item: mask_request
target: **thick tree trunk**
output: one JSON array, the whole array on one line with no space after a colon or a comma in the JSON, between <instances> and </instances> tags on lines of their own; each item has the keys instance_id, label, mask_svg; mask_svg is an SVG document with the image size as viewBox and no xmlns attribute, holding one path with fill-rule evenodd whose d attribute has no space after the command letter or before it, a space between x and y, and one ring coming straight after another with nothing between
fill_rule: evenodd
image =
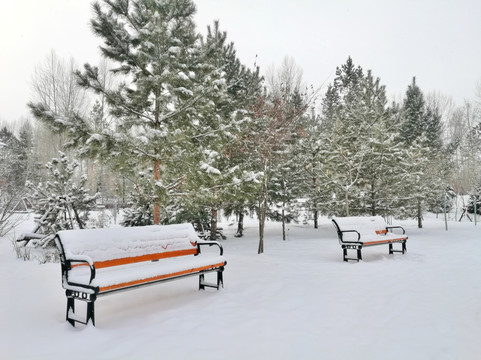
<instances>
[{"instance_id":1,"label":"thick tree trunk","mask_svg":"<svg viewBox=\"0 0 481 360\"><path fill-rule=\"evenodd\" d=\"M318 210L316 210L318 209L314 210L314 228L317 229L318 229Z\"/></svg>"},{"instance_id":2,"label":"thick tree trunk","mask_svg":"<svg viewBox=\"0 0 481 360\"><path fill-rule=\"evenodd\" d=\"M153 222L156 226L160 224L160 199L156 198L154 200L153 218ZM160 178L160 163L157 159L154 163L154 180L159 182Z\"/></svg>"},{"instance_id":3,"label":"thick tree trunk","mask_svg":"<svg viewBox=\"0 0 481 360\"><path fill-rule=\"evenodd\" d=\"M241 237L243 236L243 232L244 228L243 225L244 219L244 215L243 211L240 211L238 215L238 224L236 234L233 236L237 237Z\"/></svg>"},{"instance_id":4,"label":"thick tree trunk","mask_svg":"<svg viewBox=\"0 0 481 360\"><path fill-rule=\"evenodd\" d=\"M211 211L211 216L210 235L210 240L216 240L217 232L217 222L218 210L214 208L212 208Z\"/></svg>"},{"instance_id":5,"label":"thick tree trunk","mask_svg":"<svg viewBox=\"0 0 481 360\"><path fill-rule=\"evenodd\" d=\"M259 214L259 239L258 254L262 254L264 251L264 234L265 220L265 216L264 216L261 214Z\"/></svg>"},{"instance_id":6,"label":"thick tree trunk","mask_svg":"<svg viewBox=\"0 0 481 360\"><path fill-rule=\"evenodd\" d=\"M418 224L418 228L422 228L422 212L421 201L418 201L417 216Z\"/></svg>"},{"instance_id":7,"label":"thick tree trunk","mask_svg":"<svg viewBox=\"0 0 481 360\"><path fill-rule=\"evenodd\" d=\"M282 212L282 233L283 239L285 242L286 238L286 224L285 211L283 207Z\"/></svg>"}]
</instances>

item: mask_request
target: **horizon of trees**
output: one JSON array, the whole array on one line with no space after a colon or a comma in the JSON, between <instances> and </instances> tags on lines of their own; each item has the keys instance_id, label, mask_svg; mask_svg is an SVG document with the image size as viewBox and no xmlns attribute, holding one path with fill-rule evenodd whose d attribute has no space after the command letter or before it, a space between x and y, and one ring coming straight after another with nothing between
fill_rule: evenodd
<instances>
[{"instance_id":1,"label":"horizon of trees","mask_svg":"<svg viewBox=\"0 0 481 360\"><path fill-rule=\"evenodd\" d=\"M166 2L164 8L153 2L117 0L95 4L91 27L105 41L102 50L105 61L98 67L88 64L80 72L72 59L68 63L51 52L45 63L40 65L31 80L35 98L29 105L37 122L24 121L17 136L5 126L0 134L2 163L2 193L23 193L26 182L44 183L50 180L43 166L62 151L79 163L77 177L87 174L86 186L105 203L116 201L129 205L125 226L186 221L207 223L215 237L218 211L234 214L239 221L238 234L242 235L242 217L254 212L259 218L259 253L264 252L263 229L267 218L285 222L297 219L301 206L307 209L316 226L318 215L378 215L417 218L420 228L424 211L443 213L451 193L478 195L481 182L481 87L478 101L456 107L449 98L436 94L424 95L414 76L401 103L388 102L385 88L371 70L365 70L350 58L336 69L336 76L316 106L320 91L303 85L302 71L291 58L285 58L280 67L271 69L266 78L261 77L259 68L250 69L241 63L218 22L209 27L205 37L198 34L193 21L194 3L188 0Z\"/></svg>"}]
</instances>

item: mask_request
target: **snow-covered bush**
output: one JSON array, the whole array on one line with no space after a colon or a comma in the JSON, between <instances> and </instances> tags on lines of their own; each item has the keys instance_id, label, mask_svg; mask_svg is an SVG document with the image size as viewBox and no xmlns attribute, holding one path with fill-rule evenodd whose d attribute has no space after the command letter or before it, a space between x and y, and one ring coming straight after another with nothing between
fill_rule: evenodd
<instances>
[{"instance_id":1,"label":"snow-covered bush","mask_svg":"<svg viewBox=\"0 0 481 360\"><path fill-rule=\"evenodd\" d=\"M69 162L65 153L59 152L59 159L55 158L46 164L49 181L35 185L31 183L26 183L30 192L29 197L33 206L33 209L37 216L35 220L37 227L34 231L45 235L41 240L33 240L30 242L34 245L45 247L53 245L53 240L56 232L60 230L76 228L85 228L89 212L95 205L96 195L91 196L88 190L84 186L87 180L87 176L81 176L77 182L74 178L75 171L78 166L78 161Z\"/></svg>"},{"instance_id":2,"label":"snow-covered bush","mask_svg":"<svg viewBox=\"0 0 481 360\"><path fill-rule=\"evenodd\" d=\"M476 213L481 215L481 184L475 188L471 193L469 196L469 201L467 207L467 211L470 213L474 214L475 210L475 204L476 206Z\"/></svg>"},{"instance_id":3,"label":"snow-covered bush","mask_svg":"<svg viewBox=\"0 0 481 360\"><path fill-rule=\"evenodd\" d=\"M88 222L88 228L106 228L110 226L111 222L111 217L105 209L102 209L102 210L95 214L95 216L89 217Z\"/></svg>"}]
</instances>

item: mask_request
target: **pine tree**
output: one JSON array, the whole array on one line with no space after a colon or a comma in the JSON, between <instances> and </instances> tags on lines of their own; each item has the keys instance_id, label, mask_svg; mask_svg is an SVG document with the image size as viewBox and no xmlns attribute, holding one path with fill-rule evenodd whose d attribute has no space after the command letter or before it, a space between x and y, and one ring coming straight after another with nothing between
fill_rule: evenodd
<instances>
[{"instance_id":1,"label":"pine tree","mask_svg":"<svg viewBox=\"0 0 481 360\"><path fill-rule=\"evenodd\" d=\"M182 154L182 161L190 164L184 173L185 181L177 190L181 195L173 200L176 204L175 221L194 221L210 231L212 238L216 236L217 219L219 210L228 207L237 209L236 205L244 202L237 202L233 194L237 194L252 181L249 170L243 164L244 160L241 154L242 141L250 121L249 114L253 95L257 90L257 84L260 80L258 71L252 72L240 64L232 43L226 45L226 33L220 31L217 21L208 29L206 37L202 43L202 61L207 81L212 90L197 102L197 114L186 134L191 140Z\"/></svg>"},{"instance_id":2,"label":"pine tree","mask_svg":"<svg viewBox=\"0 0 481 360\"><path fill-rule=\"evenodd\" d=\"M198 114L194 109L197 102L212 90L206 82L204 65L201 61L201 48L194 22L195 6L191 0L166 0L162 1L140 0L105 0L93 4L94 15L91 24L93 32L104 41L101 47L103 56L117 65L113 72L124 76L125 82L113 90L106 88L97 68L86 63L83 72L77 72L78 81L81 86L104 96L109 107L109 112L116 120L115 127L95 132L87 121L78 114L61 118L44 104L30 104L34 115L59 131L68 131L71 136L70 146L80 148L81 153L88 155L99 154L133 177L138 177L139 172L152 172L154 188L154 211L153 222L157 224L161 221L161 203L166 203L169 190L180 179L168 177L173 173L166 169L182 165L171 160L182 151L189 139L184 136L187 129Z\"/></svg>"},{"instance_id":3,"label":"pine tree","mask_svg":"<svg viewBox=\"0 0 481 360\"><path fill-rule=\"evenodd\" d=\"M226 201L223 207L226 215L235 214L238 221L235 237L243 237L244 221L244 216L254 211L259 182L260 173L256 167L250 156L249 145L251 138L250 130L255 120L254 110L262 91L263 79L260 75L258 66L251 70L240 63L232 42L226 47L226 63L225 68L228 94L231 100L231 106L238 124L233 138L231 138L226 149L231 166L239 168L243 173L235 176L230 192L226 192Z\"/></svg>"}]
</instances>

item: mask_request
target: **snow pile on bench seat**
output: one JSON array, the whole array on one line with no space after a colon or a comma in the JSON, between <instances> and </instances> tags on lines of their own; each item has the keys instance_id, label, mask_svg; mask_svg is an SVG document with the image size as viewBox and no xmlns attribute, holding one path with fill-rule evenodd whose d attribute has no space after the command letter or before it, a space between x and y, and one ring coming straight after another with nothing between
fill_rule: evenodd
<instances>
[{"instance_id":1,"label":"snow pile on bench seat","mask_svg":"<svg viewBox=\"0 0 481 360\"><path fill-rule=\"evenodd\" d=\"M172 258L168 258L153 262L149 261L97 269L95 278L90 285L99 287L100 292L110 290L107 288L117 285L122 288L132 282L145 282L154 281L161 277L166 279L180 275L207 269L223 266L226 260L223 256L212 254L203 254L200 256L184 256ZM70 270L69 275L69 281L79 284L85 285L89 285L90 273L90 268L87 266L78 266Z\"/></svg>"},{"instance_id":2,"label":"snow pile on bench seat","mask_svg":"<svg viewBox=\"0 0 481 360\"><path fill-rule=\"evenodd\" d=\"M407 236L390 232L384 233L380 233L380 231L386 230L387 225L381 216L373 216L369 217L344 217L334 218L341 231L351 230L355 230L360 234L360 238L358 241L358 236L356 232L344 232L342 236L344 242L355 242L359 241L364 243L367 242L384 242L401 239L407 239Z\"/></svg>"},{"instance_id":3,"label":"snow pile on bench seat","mask_svg":"<svg viewBox=\"0 0 481 360\"><path fill-rule=\"evenodd\" d=\"M137 227L114 228L100 229L66 230L57 233L63 247L66 259L78 257L78 255L89 257L93 262L97 262L153 254L164 253L183 250L196 250L198 238L191 224L176 224L172 225L157 225Z\"/></svg>"}]
</instances>

